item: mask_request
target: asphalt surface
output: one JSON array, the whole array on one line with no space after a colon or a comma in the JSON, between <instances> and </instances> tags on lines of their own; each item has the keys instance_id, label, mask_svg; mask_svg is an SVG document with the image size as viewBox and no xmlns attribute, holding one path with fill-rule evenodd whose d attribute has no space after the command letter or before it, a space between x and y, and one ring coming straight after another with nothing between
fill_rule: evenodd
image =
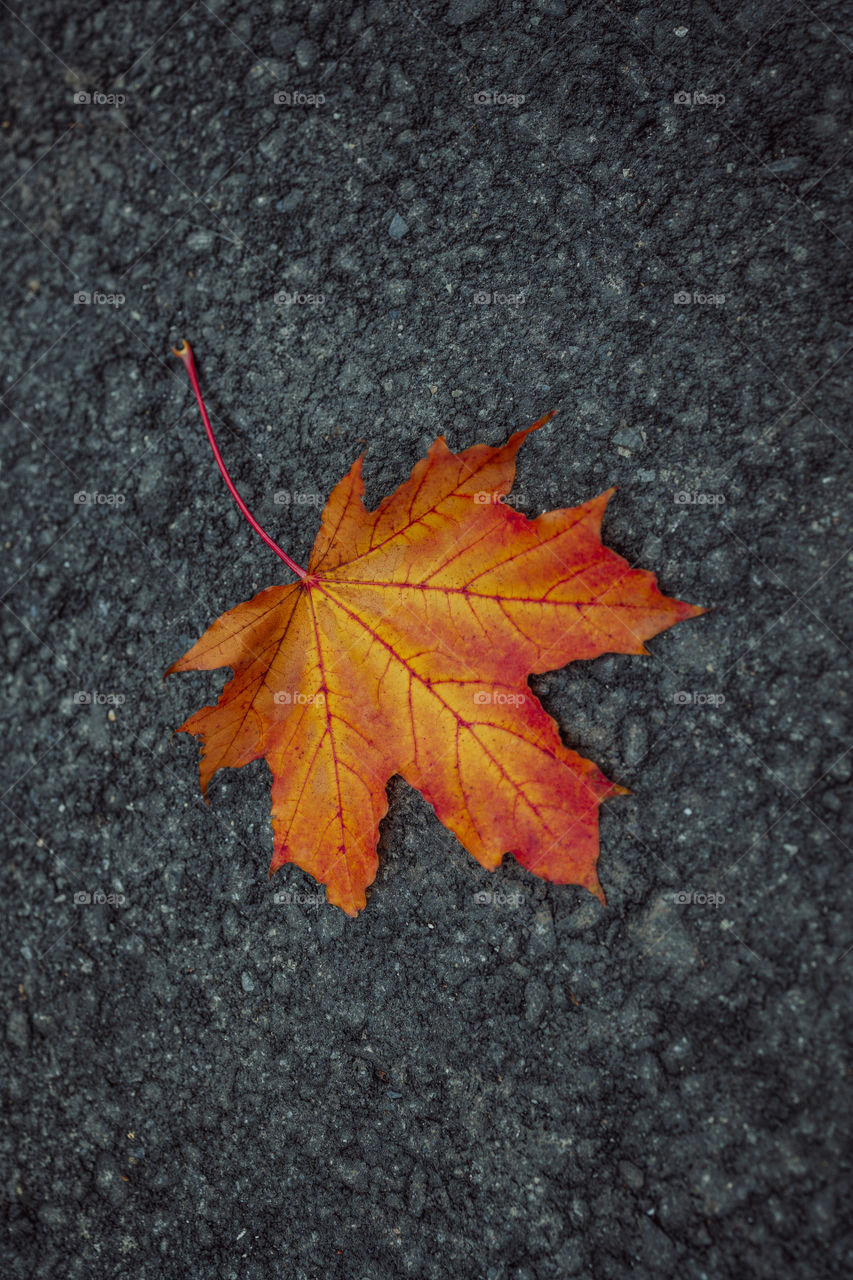
<instances>
[{"instance_id":1,"label":"asphalt surface","mask_svg":"<svg viewBox=\"0 0 853 1280\"><path fill-rule=\"evenodd\" d=\"M688 4L671 11L605 3L237 3L13 4L2 6L3 482L4 1128L5 1276L231 1280L517 1280L839 1276L849 1274L850 754L849 744L850 484L847 170L851 51L843 10L826 3ZM530 516L620 486L604 521L608 545L657 574L664 591L714 609L650 642L651 655L582 662L531 682L566 739L633 793L604 806L599 872L609 903L535 879L510 859L490 878L399 779L392 780L378 876L364 912L352 922L293 867L270 882L269 772L264 762L217 777L208 809L198 796L198 744L172 730L220 690L228 673L160 678L218 614L287 574L240 516L218 475L172 343L192 341L224 455L251 509L299 562L311 550L323 497L365 446L369 506L400 481L438 433L454 448L498 442L556 406L558 417L524 444L516 491Z\"/></svg>"}]
</instances>

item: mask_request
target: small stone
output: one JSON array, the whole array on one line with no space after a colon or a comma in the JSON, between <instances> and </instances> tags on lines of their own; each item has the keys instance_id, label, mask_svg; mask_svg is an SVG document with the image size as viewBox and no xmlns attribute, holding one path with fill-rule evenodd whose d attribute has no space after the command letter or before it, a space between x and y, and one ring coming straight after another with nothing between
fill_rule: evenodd
<instances>
[{"instance_id":1,"label":"small stone","mask_svg":"<svg viewBox=\"0 0 853 1280\"><path fill-rule=\"evenodd\" d=\"M113 1205L118 1205L123 1201L127 1193L127 1186L122 1180L117 1163L109 1153L101 1153L97 1160L95 1171L95 1185L101 1196Z\"/></svg>"},{"instance_id":2,"label":"small stone","mask_svg":"<svg viewBox=\"0 0 853 1280\"><path fill-rule=\"evenodd\" d=\"M548 990L544 982L535 978L528 982L525 991L525 1020L532 1026L538 1025L542 1018L548 1001Z\"/></svg>"},{"instance_id":3,"label":"small stone","mask_svg":"<svg viewBox=\"0 0 853 1280\"><path fill-rule=\"evenodd\" d=\"M395 214L389 226L389 234L396 239L400 239L409 232L409 226L399 214Z\"/></svg>"},{"instance_id":4,"label":"small stone","mask_svg":"<svg viewBox=\"0 0 853 1280\"><path fill-rule=\"evenodd\" d=\"M644 444L643 437L640 430L623 422L613 435L612 440L614 445L632 450L638 450L643 448Z\"/></svg>"},{"instance_id":5,"label":"small stone","mask_svg":"<svg viewBox=\"0 0 853 1280\"><path fill-rule=\"evenodd\" d=\"M600 922L603 909L599 901L590 895L586 895L577 908L564 919L563 926L569 935L581 933Z\"/></svg>"},{"instance_id":6,"label":"small stone","mask_svg":"<svg viewBox=\"0 0 853 1280\"><path fill-rule=\"evenodd\" d=\"M475 20L487 12L490 6L490 0L451 0L445 18L446 22L452 26L460 26Z\"/></svg>"},{"instance_id":7,"label":"small stone","mask_svg":"<svg viewBox=\"0 0 853 1280\"><path fill-rule=\"evenodd\" d=\"M40 1222L46 1226L55 1229L65 1225L68 1219L67 1214L60 1206L53 1204L42 1204L38 1209L37 1213Z\"/></svg>"},{"instance_id":8,"label":"small stone","mask_svg":"<svg viewBox=\"0 0 853 1280\"><path fill-rule=\"evenodd\" d=\"M22 1052L26 1052L29 1046L29 1026L26 1011L21 1007L12 1009L8 1016L6 1030L6 1036L9 1043Z\"/></svg>"},{"instance_id":9,"label":"small stone","mask_svg":"<svg viewBox=\"0 0 853 1280\"><path fill-rule=\"evenodd\" d=\"M299 39L299 26L292 25L274 30L270 36L270 44L273 51L278 57L284 57L293 51Z\"/></svg>"},{"instance_id":10,"label":"small stone","mask_svg":"<svg viewBox=\"0 0 853 1280\"><path fill-rule=\"evenodd\" d=\"M410 1213L417 1218L422 1215L426 1199L426 1179L423 1169L419 1166L414 1169L409 1182L408 1193L408 1205Z\"/></svg>"},{"instance_id":11,"label":"small stone","mask_svg":"<svg viewBox=\"0 0 853 1280\"><path fill-rule=\"evenodd\" d=\"M213 231L201 229L193 232L187 237L186 243L186 247L191 250L198 251L205 251L210 249L213 245L215 237Z\"/></svg>"},{"instance_id":12,"label":"small stone","mask_svg":"<svg viewBox=\"0 0 853 1280\"><path fill-rule=\"evenodd\" d=\"M392 94L396 97L402 97L415 93L415 85L405 74L400 65L395 63L391 67L389 73L389 81Z\"/></svg>"},{"instance_id":13,"label":"small stone","mask_svg":"<svg viewBox=\"0 0 853 1280\"><path fill-rule=\"evenodd\" d=\"M241 976L241 983L243 990L247 993L251 993L255 988L255 983L251 976L248 972L244 971Z\"/></svg>"},{"instance_id":14,"label":"small stone","mask_svg":"<svg viewBox=\"0 0 853 1280\"><path fill-rule=\"evenodd\" d=\"M574 1276L584 1271L584 1255L582 1241L578 1238L568 1240L561 1245L554 1258L555 1265L558 1269L557 1274L563 1276Z\"/></svg>"},{"instance_id":15,"label":"small stone","mask_svg":"<svg viewBox=\"0 0 853 1280\"><path fill-rule=\"evenodd\" d=\"M297 44L294 51L294 55L297 66L300 71L306 71L311 69L316 64L319 54L319 49L317 45L314 41L307 39L302 39Z\"/></svg>"},{"instance_id":16,"label":"small stone","mask_svg":"<svg viewBox=\"0 0 853 1280\"><path fill-rule=\"evenodd\" d=\"M643 760L648 751L648 735L645 726L639 718L632 718L624 724L622 736L622 754L628 765L636 766Z\"/></svg>"},{"instance_id":17,"label":"small stone","mask_svg":"<svg viewBox=\"0 0 853 1280\"><path fill-rule=\"evenodd\" d=\"M791 173L801 168L804 163L804 158L796 156L778 158L772 161L766 166L769 172L777 174L780 173Z\"/></svg>"},{"instance_id":18,"label":"small stone","mask_svg":"<svg viewBox=\"0 0 853 1280\"><path fill-rule=\"evenodd\" d=\"M267 159L276 159L282 156L292 144L292 135L286 127L282 127L265 136L259 144L258 149Z\"/></svg>"},{"instance_id":19,"label":"small stone","mask_svg":"<svg viewBox=\"0 0 853 1280\"><path fill-rule=\"evenodd\" d=\"M529 956L534 957L542 956L554 950L556 939L552 914L548 906L536 911L531 927L528 951Z\"/></svg>"},{"instance_id":20,"label":"small stone","mask_svg":"<svg viewBox=\"0 0 853 1280\"><path fill-rule=\"evenodd\" d=\"M623 1182L630 1188L634 1190L640 1190L644 1184L644 1176L641 1170L634 1164L628 1161L624 1160L619 1162L618 1168Z\"/></svg>"}]
</instances>

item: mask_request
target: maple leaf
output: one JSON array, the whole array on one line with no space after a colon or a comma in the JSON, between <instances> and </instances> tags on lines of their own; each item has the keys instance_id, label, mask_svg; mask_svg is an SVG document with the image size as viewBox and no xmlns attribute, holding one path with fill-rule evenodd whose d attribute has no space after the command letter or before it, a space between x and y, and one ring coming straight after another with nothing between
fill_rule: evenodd
<instances>
[{"instance_id":1,"label":"maple leaf","mask_svg":"<svg viewBox=\"0 0 853 1280\"><path fill-rule=\"evenodd\" d=\"M582 885L604 901L597 874L599 804L622 789L561 741L557 725L532 693L527 677L608 652L643 654L645 640L704 609L662 596L651 573L635 569L601 542L599 526L612 489L579 506L545 513L532 521L503 501L514 481L516 452L527 435L550 420L550 414L497 448L479 444L454 455L440 436L401 486L370 512L363 505L362 457L332 490L306 572L297 584L273 586L223 614L167 673L230 667L233 673L216 705L202 707L180 727L202 740L201 785L204 796L215 771L266 757L272 773L273 873L292 861L327 887L327 898L353 917L366 903L366 890L376 876L379 825L388 808L386 785L398 773L429 801L439 819L484 868L494 870L508 851L531 872L553 882Z\"/></svg>"}]
</instances>

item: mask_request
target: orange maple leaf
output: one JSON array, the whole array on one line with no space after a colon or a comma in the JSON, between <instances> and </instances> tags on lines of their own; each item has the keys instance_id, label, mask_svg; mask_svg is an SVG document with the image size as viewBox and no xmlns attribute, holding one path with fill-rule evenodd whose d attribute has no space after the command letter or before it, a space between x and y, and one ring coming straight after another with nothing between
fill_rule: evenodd
<instances>
[{"instance_id":1,"label":"orange maple leaf","mask_svg":"<svg viewBox=\"0 0 853 1280\"><path fill-rule=\"evenodd\" d=\"M265 757L271 769L274 850L269 874L291 861L327 886L327 899L354 917L366 904L366 890L376 876L379 823L387 811L386 784L397 773L424 795L442 821L485 869L497 869L506 851L537 876L559 883L582 885L604 901L597 874L599 805L607 796L624 791L561 741L557 725L530 690L527 677L608 652L645 654L644 640L703 609L661 595L652 573L634 569L601 543L599 526L612 489L585 504L529 519L501 500L512 489L517 451L525 437L553 417L551 413L498 448L478 445L454 455L440 436L401 486L370 513L364 506L361 457L329 497L305 577L297 584L270 587L222 615L168 672L231 667L233 674L216 705L201 708L180 727L202 739L201 785L204 796L214 772Z\"/></svg>"}]
</instances>

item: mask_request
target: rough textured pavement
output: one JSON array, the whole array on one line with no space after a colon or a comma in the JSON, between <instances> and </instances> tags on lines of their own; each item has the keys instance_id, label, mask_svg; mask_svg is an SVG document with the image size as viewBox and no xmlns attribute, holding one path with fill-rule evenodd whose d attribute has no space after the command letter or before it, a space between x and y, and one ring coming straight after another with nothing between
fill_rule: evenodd
<instances>
[{"instance_id":1,"label":"rough textured pavement","mask_svg":"<svg viewBox=\"0 0 853 1280\"><path fill-rule=\"evenodd\" d=\"M3 1273L10 1277L259 1280L518 1280L840 1276L849 1273L847 1128L850 935L849 577L850 446L844 412L850 341L845 284L853 228L844 202L852 46L841 7L824 3L486 3L80 3L14 0L2 7L3 460L4 858ZM224 453L248 504L298 561L311 549L322 497L366 444L369 504L396 485L439 432L456 448L500 440L555 406L561 411L521 452L517 494L527 514L579 502L616 483L605 540L673 593L714 610L651 641L649 657L604 657L532 681L567 740L633 793L605 806L599 869L609 902L532 878L509 858L491 879L400 780L392 781L378 879L357 922L317 899L313 880L289 867L270 885L269 771L262 762L217 778L208 810L198 796L197 743L172 731L227 675L160 676L219 613L286 575L241 518L217 474L172 342L192 340Z\"/></svg>"}]
</instances>

